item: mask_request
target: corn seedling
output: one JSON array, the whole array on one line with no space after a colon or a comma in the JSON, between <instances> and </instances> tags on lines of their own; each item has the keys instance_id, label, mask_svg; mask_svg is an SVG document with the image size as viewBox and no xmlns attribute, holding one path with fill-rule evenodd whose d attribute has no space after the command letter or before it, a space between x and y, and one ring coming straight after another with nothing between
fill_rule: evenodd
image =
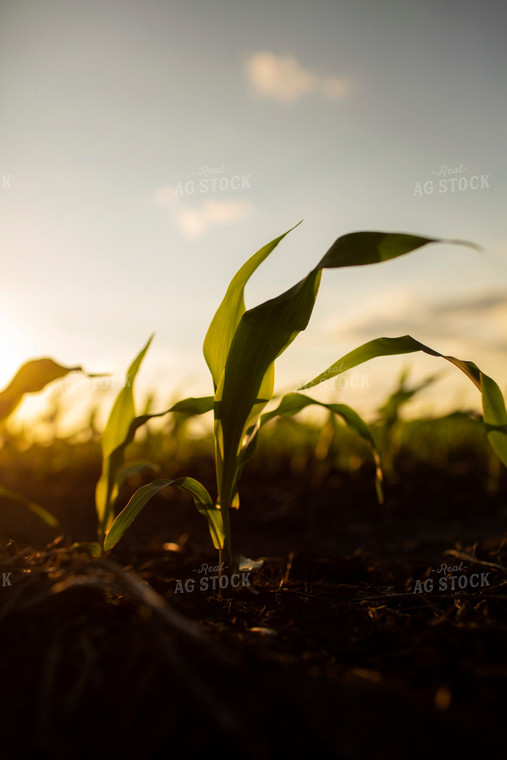
<instances>
[{"instance_id":1,"label":"corn seedling","mask_svg":"<svg viewBox=\"0 0 507 760\"><path fill-rule=\"evenodd\" d=\"M5 389L0 392L0 424L5 422L16 409L26 394L39 392L52 382L63 377L72 371L82 371L81 367L64 367L49 357L29 361L21 366ZM19 493L6 488L0 485L0 498L19 504L29 509L39 517L48 525L54 528L58 523L57 519L46 509Z\"/></svg>"},{"instance_id":2,"label":"corn seedling","mask_svg":"<svg viewBox=\"0 0 507 760\"><path fill-rule=\"evenodd\" d=\"M312 404L324 407L341 417L349 426L370 443L377 464L376 477L378 495L381 499L381 473L374 439L367 425L355 411L343 404L325 404L299 392L287 394L273 411L262 413L274 393L274 362L308 325L316 299L323 270L380 263L414 251L429 243L443 242L474 246L461 241L447 241L398 233L364 232L352 233L338 238L312 271L289 290L249 310L245 306L244 289L250 277L291 230L259 249L241 268L232 280L206 334L203 350L213 380L214 396L201 399L189 399L182 403L200 404L198 414L213 408L217 489L217 499L214 505L205 487L191 478L172 480L158 480L139 489L112 524L105 538L104 547L108 549L115 545L143 507L157 492L169 485L175 485L191 493L199 510L207 519L214 546L219 550L219 561L224 555L230 566L232 560L230 510L239 506L238 482L245 464L253 453L260 428L278 415L293 415ZM481 392L486 429L490 444L507 465L507 419L503 397L496 383L472 363L443 355L407 336L396 338L381 338L369 342L342 357L325 371L297 390L310 388L375 357L420 351L447 360L462 370Z\"/></svg>"},{"instance_id":3,"label":"corn seedling","mask_svg":"<svg viewBox=\"0 0 507 760\"><path fill-rule=\"evenodd\" d=\"M108 549L117 542L128 525L123 521L115 521L115 505L121 485L130 476L146 468L157 469L152 463L145 460L134 462L123 468L127 446L133 442L138 429L151 419L163 416L171 412L181 412L187 415L200 414L210 410L213 404L213 398L195 399L190 398L175 404L169 409L158 413L145 413L136 417L134 397L134 382L153 338L153 335L134 360L127 371L124 385L119 392L111 411L102 436L102 472L96 487L96 508L98 523L98 543L86 545L95 554L100 554L104 548ZM213 506L209 495L203 486L191 478L181 478L167 482L191 493L199 509L204 504ZM156 494L156 485L159 481L150 485ZM117 528L123 528L119 536ZM137 511L129 523L135 518Z\"/></svg>"},{"instance_id":4,"label":"corn seedling","mask_svg":"<svg viewBox=\"0 0 507 760\"><path fill-rule=\"evenodd\" d=\"M382 462L384 474L393 477L394 473L394 458L399 447L397 436L402 418L400 413L403 407L408 403L418 394L439 379L440 372L429 376L416 385L408 386L407 382L409 370L406 366L401 372L395 389L387 398L379 410L378 424L379 428L379 436L381 443Z\"/></svg>"}]
</instances>

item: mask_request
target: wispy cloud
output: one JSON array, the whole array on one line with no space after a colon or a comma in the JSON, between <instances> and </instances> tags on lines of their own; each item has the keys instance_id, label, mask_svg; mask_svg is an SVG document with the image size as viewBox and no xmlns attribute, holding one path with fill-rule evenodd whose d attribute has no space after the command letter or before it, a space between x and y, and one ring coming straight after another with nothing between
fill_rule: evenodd
<instances>
[{"instance_id":1,"label":"wispy cloud","mask_svg":"<svg viewBox=\"0 0 507 760\"><path fill-rule=\"evenodd\" d=\"M243 219L250 218L255 210L251 202L241 199L208 199L196 206L182 201L177 197L174 186L166 185L157 189L155 193L155 201L157 205L167 210L174 224L182 236L189 239L199 239L210 228L230 224Z\"/></svg>"},{"instance_id":2,"label":"wispy cloud","mask_svg":"<svg viewBox=\"0 0 507 760\"><path fill-rule=\"evenodd\" d=\"M469 313L482 314L490 316L500 316L501 312L505 317L507 310L507 297L505 293L493 292L489 292L469 299L461 299L446 303L439 304L435 307L439 314L446 315L471 314Z\"/></svg>"},{"instance_id":3,"label":"wispy cloud","mask_svg":"<svg viewBox=\"0 0 507 760\"><path fill-rule=\"evenodd\" d=\"M317 93L329 100L341 100L350 92L350 83L343 78L328 76L306 70L302 67L295 57L289 55L283 56L277 55L268 51L260 51L250 56L246 62L246 74L253 91L257 96L273 100L283 104L292 104L310 93Z\"/></svg>"},{"instance_id":4,"label":"wispy cloud","mask_svg":"<svg viewBox=\"0 0 507 760\"><path fill-rule=\"evenodd\" d=\"M504 351L507 344L507 299L505 295L496 291L492 291L468 298L464 297L450 301L431 304L419 302L416 306L410 294L388 297L383 296L382 301L372 304L372 310L343 324L343 317L338 326L333 319L328 319L322 329L329 334L364 341L380 336L393 337L407 333L416 338L426 339L433 338L449 341L463 340L469 344L480 344L494 351Z\"/></svg>"}]
</instances>

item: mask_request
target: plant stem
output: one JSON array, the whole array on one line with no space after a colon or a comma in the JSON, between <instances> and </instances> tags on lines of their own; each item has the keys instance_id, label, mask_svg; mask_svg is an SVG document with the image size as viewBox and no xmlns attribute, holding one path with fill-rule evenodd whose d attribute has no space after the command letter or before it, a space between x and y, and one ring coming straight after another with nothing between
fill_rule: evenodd
<instances>
[{"instance_id":1,"label":"plant stem","mask_svg":"<svg viewBox=\"0 0 507 760\"><path fill-rule=\"evenodd\" d=\"M225 554L225 560L230 572L232 565L231 534L230 525L230 520L229 505L222 505L221 510L225 537L223 550L220 550L220 557L219 555L220 565Z\"/></svg>"}]
</instances>

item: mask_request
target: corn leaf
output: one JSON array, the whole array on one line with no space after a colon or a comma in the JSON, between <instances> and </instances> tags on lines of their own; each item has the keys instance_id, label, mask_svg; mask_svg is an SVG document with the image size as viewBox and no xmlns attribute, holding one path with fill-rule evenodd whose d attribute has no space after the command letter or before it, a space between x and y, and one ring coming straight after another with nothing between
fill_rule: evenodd
<instances>
[{"instance_id":1,"label":"corn leaf","mask_svg":"<svg viewBox=\"0 0 507 760\"><path fill-rule=\"evenodd\" d=\"M408 375L408 368L404 368L399 379L397 388L388 397L385 402L379 410L380 414L380 420L388 432L400 418L400 411L403 406L413 399L413 397L439 379L441 372L437 373L426 378L415 386L408 387L406 383Z\"/></svg>"},{"instance_id":2,"label":"corn leaf","mask_svg":"<svg viewBox=\"0 0 507 760\"><path fill-rule=\"evenodd\" d=\"M102 448L104 456L108 456L121 442L125 437L127 433L131 422L135 416L135 410L133 392L133 387L135 379L145 355L153 339L153 334L149 339L147 343L132 363L127 372L125 384L120 391L117 397L112 409L102 437Z\"/></svg>"},{"instance_id":3,"label":"corn leaf","mask_svg":"<svg viewBox=\"0 0 507 760\"><path fill-rule=\"evenodd\" d=\"M118 480L118 474L123 464L125 456L125 450L134 440L137 430L147 422L153 419L164 416L172 412L179 412L188 415L198 415L206 413L213 410L214 398L210 396L206 397L195 398L191 397L178 402L169 409L161 412L141 415L132 419L125 437L109 456L109 476L111 480L111 493L117 493L119 483Z\"/></svg>"},{"instance_id":4,"label":"corn leaf","mask_svg":"<svg viewBox=\"0 0 507 760\"><path fill-rule=\"evenodd\" d=\"M298 225L264 246L245 262L235 275L230 283L224 298L215 314L206 334L203 347L204 356L212 375L215 391L218 386L224 370L230 346L238 324L245 311L244 289L249 279L258 267L270 254L277 247L278 243Z\"/></svg>"},{"instance_id":5,"label":"corn leaf","mask_svg":"<svg viewBox=\"0 0 507 760\"><path fill-rule=\"evenodd\" d=\"M111 454L110 457L114 462L116 468L121 466L125 450L128 445L133 442L137 430L150 420L161 417L173 412L180 413L187 415L200 415L208 412L212 410L214 405L214 399L211 395L207 397L193 398L189 398L179 401L167 410L161 412L144 414L131 420L127 433L121 442Z\"/></svg>"},{"instance_id":6,"label":"corn leaf","mask_svg":"<svg viewBox=\"0 0 507 760\"><path fill-rule=\"evenodd\" d=\"M252 409L258 414L271 398L258 397L264 377L275 360L307 325L312 312L320 281L321 272L316 270L290 290L246 312L239 323L230 348L223 377L216 395L215 418L222 428L223 454L223 471L220 491L224 502L229 506L234 492L236 476L235 462L245 430L252 422Z\"/></svg>"},{"instance_id":7,"label":"corn leaf","mask_svg":"<svg viewBox=\"0 0 507 760\"><path fill-rule=\"evenodd\" d=\"M208 492L204 486L195 479L187 477L182 477L172 480L156 480L136 491L124 509L115 519L105 537L104 547L106 551L114 547L143 508L153 496L166 487L172 485L190 493L199 512L207 519L209 528L215 548L219 549L223 548L224 536L221 512L215 507Z\"/></svg>"},{"instance_id":8,"label":"corn leaf","mask_svg":"<svg viewBox=\"0 0 507 760\"><path fill-rule=\"evenodd\" d=\"M441 354L416 340L408 335L395 338L380 338L372 340L345 355L326 370L315 378L298 389L303 390L313 387L337 375L374 358L382 356L410 353L421 351L433 356L445 359L456 366L471 380L481 393L483 409L483 419L490 444L503 463L507 467L507 418L504 400L500 389L493 379L483 373L473 362L461 360L451 356Z\"/></svg>"},{"instance_id":9,"label":"corn leaf","mask_svg":"<svg viewBox=\"0 0 507 760\"><path fill-rule=\"evenodd\" d=\"M324 256L318 266L322 268L330 268L374 264L389 260L413 251L429 243L457 244L469 247L475 250L483 250L478 246L468 241L454 240L447 240L423 237L399 233L367 231L344 235L337 239Z\"/></svg>"},{"instance_id":10,"label":"corn leaf","mask_svg":"<svg viewBox=\"0 0 507 760\"><path fill-rule=\"evenodd\" d=\"M119 441L115 448L107 455L103 457L103 468L101 476L97 484L96 493L97 512L99 519L99 539L103 541L106 530L114 519L113 506L120 487L125 479L131 473L130 468L121 471L124 462L126 449L134 440L137 430L147 422L155 418L161 417L171 412L182 413L186 415L199 415L213 410L214 397L192 397L179 401L169 409L161 412L145 414L135 417L131 416L134 408L132 391L134 380L152 338L131 366L127 375L127 381L125 386L120 392L120 396L124 394L120 404L116 401L110 416L115 426L115 436L110 435L108 442L109 448L114 441ZM130 424L116 425L117 418L113 414L116 407L125 409L126 419ZM140 465L154 467L149 463L145 462L130 466L136 468Z\"/></svg>"},{"instance_id":11,"label":"corn leaf","mask_svg":"<svg viewBox=\"0 0 507 760\"><path fill-rule=\"evenodd\" d=\"M354 409L344 404L325 403L299 393L289 393L284 396L278 406L273 410L261 416L260 425L263 426L277 416L292 416L298 413L303 409L311 405L317 405L329 410L343 419L347 426L359 435L370 445L376 468L376 490L379 503L383 503L382 480L382 473L379 453L373 436L367 424Z\"/></svg>"},{"instance_id":12,"label":"corn leaf","mask_svg":"<svg viewBox=\"0 0 507 760\"><path fill-rule=\"evenodd\" d=\"M56 527L59 523L58 519L52 514L48 510L19 493L6 488L0 485L0 498L15 502L20 504L27 508L35 514L49 526L52 527Z\"/></svg>"},{"instance_id":13,"label":"corn leaf","mask_svg":"<svg viewBox=\"0 0 507 760\"><path fill-rule=\"evenodd\" d=\"M500 389L494 380L481 372L481 387L483 403L483 418L484 424L488 438L493 449L499 457L504 465L507 466L507 416L505 402Z\"/></svg>"},{"instance_id":14,"label":"corn leaf","mask_svg":"<svg viewBox=\"0 0 507 760\"><path fill-rule=\"evenodd\" d=\"M81 371L82 367L66 367L59 364L49 357L29 361L20 367L6 388L0 392L0 420L7 418L16 408L25 394L38 392L50 383L74 371Z\"/></svg>"},{"instance_id":15,"label":"corn leaf","mask_svg":"<svg viewBox=\"0 0 507 760\"><path fill-rule=\"evenodd\" d=\"M103 463L102 472L96 487L96 507L99 524L99 539L103 537L112 520L112 504L117 493L116 477L123 461L112 455L122 444L129 432L130 426L135 417L135 410L133 392L133 385L143 359L153 338L153 335L132 363L127 372L125 384L119 393L114 404L102 436L102 443Z\"/></svg>"},{"instance_id":16,"label":"corn leaf","mask_svg":"<svg viewBox=\"0 0 507 760\"><path fill-rule=\"evenodd\" d=\"M191 397L182 400L173 405L167 412L163 413L174 412L182 413L186 415L200 415L213 410L214 402L214 396L208 396L206 397Z\"/></svg>"}]
</instances>

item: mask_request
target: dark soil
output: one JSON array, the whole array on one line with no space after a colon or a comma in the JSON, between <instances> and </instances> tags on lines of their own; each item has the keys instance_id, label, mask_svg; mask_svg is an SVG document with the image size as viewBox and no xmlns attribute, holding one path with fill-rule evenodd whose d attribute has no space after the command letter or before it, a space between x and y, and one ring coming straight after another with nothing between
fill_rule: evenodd
<instances>
[{"instance_id":1,"label":"dark soil","mask_svg":"<svg viewBox=\"0 0 507 760\"><path fill-rule=\"evenodd\" d=\"M245 758L366 758L503 757L507 684L507 544L505 540L507 483L504 475L495 494L487 493L485 474L462 462L443 471L400 461L398 482L387 485L385 505L376 504L369 470L351 475L332 470L316 481L310 473L279 472L275 478L254 469L243 483L243 504L233 520L234 548L246 557L265 559L262 569L243 576L243 586L212 592L214 571L199 572L204 564L216 566L204 522L182 494L156 498L109 556L98 560L70 547L71 541L94 539L93 488L96 472L85 476L80 492L21 473L19 477L35 494L44 488L61 521L62 539L39 529L35 518L15 510L3 509L0 530L5 539L0 556L4 585L0 590L2 758L33 757L59 759L113 756L127 759L240 757ZM428 581L425 593L414 593L417 581ZM199 590L201 578L208 578L208 591ZM447 590L439 590L439 579L447 579Z\"/></svg>"}]
</instances>

